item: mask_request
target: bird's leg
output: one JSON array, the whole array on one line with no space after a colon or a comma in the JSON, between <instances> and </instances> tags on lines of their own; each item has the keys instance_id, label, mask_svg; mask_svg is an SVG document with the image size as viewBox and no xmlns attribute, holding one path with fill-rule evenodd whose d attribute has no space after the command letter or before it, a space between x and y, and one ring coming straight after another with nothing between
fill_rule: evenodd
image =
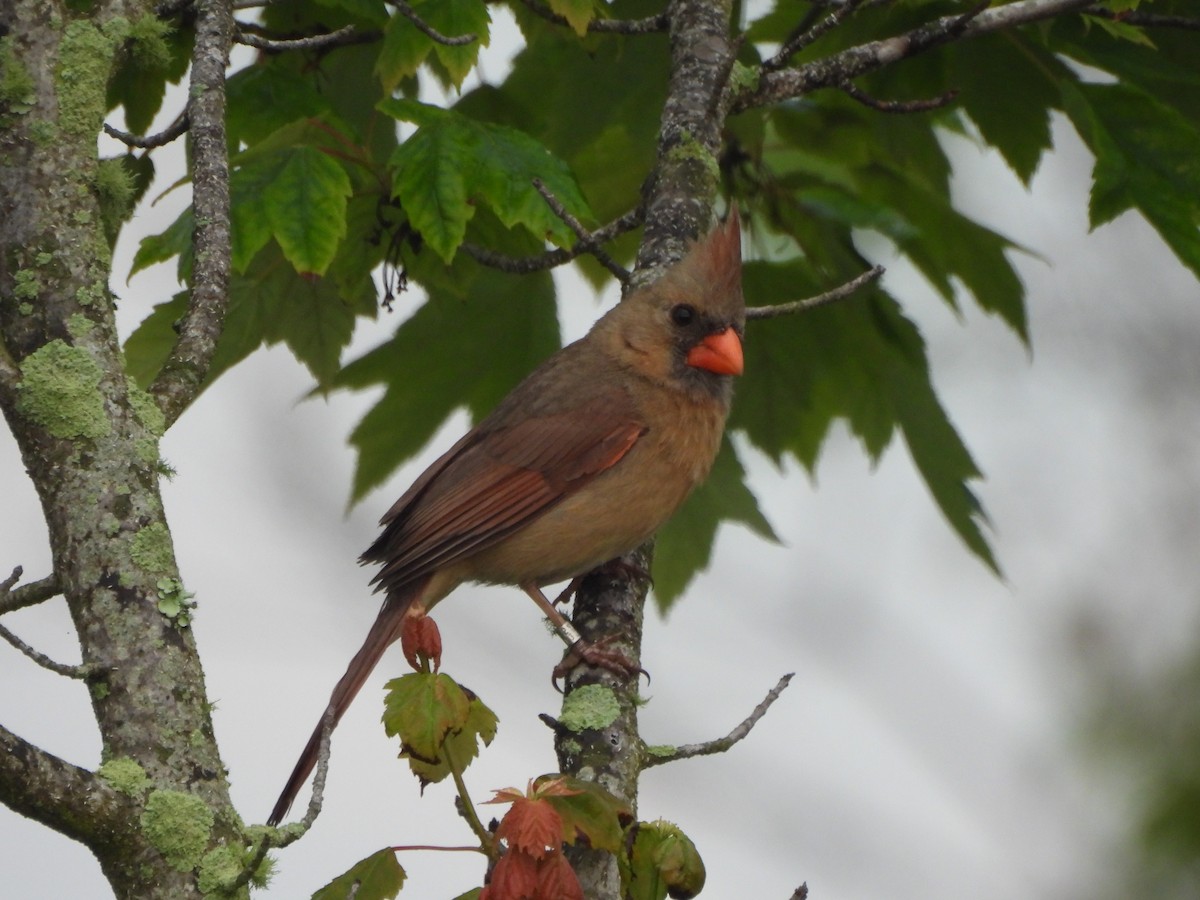
<instances>
[{"instance_id":1,"label":"bird's leg","mask_svg":"<svg viewBox=\"0 0 1200 900\"><path fill-rule=\"evenodd\" d=\"M566 587L556 598L553 602L554 607L559 606L571 600L582 583L585 576L581 575L572 578Z\"/></svg>"},{"instance_id":2,"label":"bird's leg","mask_svg":"<svg viewBox=\"0 0 1200 900\"><path fill-rule=\"evenodd\" d=\"M550 621L558 635L568 647L568 654L554 671L553 677L555 681L581 662L609 670L625 678L647 673L620 651L609 649L605 646L612 638L596 642L586 640L546 597L536 584L522 584L521 587L542 610Z\"/></svg>"}]
</instances>

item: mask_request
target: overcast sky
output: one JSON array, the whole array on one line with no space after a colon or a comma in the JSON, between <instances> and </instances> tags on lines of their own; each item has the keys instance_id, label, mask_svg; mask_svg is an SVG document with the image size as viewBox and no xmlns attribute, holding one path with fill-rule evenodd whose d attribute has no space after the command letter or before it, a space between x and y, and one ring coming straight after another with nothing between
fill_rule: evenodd
<instances>
[{"instance_id":1,"label":"overcast sky","mask_svg":"<svg viewBox=\"0 0 1200 900\"><path fill-rule=\"evenodd\" d=\"M1085 216L1090 161L1061 121L1054 132L1063 151L1045 162L1028 194L995 158L953 137L957 189L967 210L1045 257L1016 258L1028 288L1033 348L1029 353L1002 325L971 310L958 318L882 246L871 245L930 343L935 383L988 480L980 487L1006 580L997 580L966 552L941 519L900 444L874 469L840 428L827 446L814 480L792 465L782 472L739 444L760 500L785 545L767 545L737 527L722 530L711 570L697 578L668 620L649 616L644 661L655 677L641 719L644 738L655 743L693 742L722 735L746 715L783 673L797 673L791 687L747 740L725 755L652 770L643 779L640 816L673 820L693 837L709 869L707 897L783 899L803 880L817 900L931 900L1094 897L1109 875L1128 792L1083 746L1098 653L1145 670L1183 648L1195 626L1200 423L1200 304L1196 284L1139 219L1128 216L1088 237ZM302 401L311 381L284 351L260 353L221 379L169 433L163 451L179 475L163 489L183 577L200 602L195 625L235 802L247 821L264 819L331 690L378 608L355 558L374 537L376 519L422 467L467 427L460 414L417 461L345 515L353 459L345 439L373 395ZM406 670L399 652L388 656L336 733L325 812L307 839L283 852L269 898L303 898L361 857L388 844L470 842L444 784L419 793L378 724L382 681ZM548 733L535 717L559 708L547 675L562 651L520 591L463 588L438 609L447 671L479 693L501 718L498 738L466 775L476 798L556 768ZM0 723L72 762L94 768L100 747L83 686L52 676L0 644ZM84 848L0 808L5 890L12 896L102 898L108 891L95 862ZM21 563L31 581L48 572L45 526L8 432L0 436L0 570ZM473 857L408 853L401 858L412 879L402 896L447 899L476 884L483 871ZM64 605L57 600L4 618L27 642L65 662L79 658ZM118 290L124 332L174 288L162 267ZM564 339L579 336L603 308L575 290L563 307ZM355 343L359 352L385 337L417 301L409 296Z\"/></svg>"}]
</instances>

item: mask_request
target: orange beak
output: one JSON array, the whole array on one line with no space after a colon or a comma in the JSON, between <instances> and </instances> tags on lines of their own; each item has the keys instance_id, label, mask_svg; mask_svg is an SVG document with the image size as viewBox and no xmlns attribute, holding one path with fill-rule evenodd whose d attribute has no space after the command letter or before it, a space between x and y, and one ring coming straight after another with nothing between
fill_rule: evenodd
<instances>
[{"instance_id":1,"label":"orange beak","mask_svg":"<svg viewBox=\"0 0 1200 900\"><path fill-rule=\"evenodd\" d=\"M718 374L735 375L742 374L744 367L742 344L736 332L729 326L723 330L706 337L688 352L686 359L688 365Z\"/></svg>"}]
</instances>

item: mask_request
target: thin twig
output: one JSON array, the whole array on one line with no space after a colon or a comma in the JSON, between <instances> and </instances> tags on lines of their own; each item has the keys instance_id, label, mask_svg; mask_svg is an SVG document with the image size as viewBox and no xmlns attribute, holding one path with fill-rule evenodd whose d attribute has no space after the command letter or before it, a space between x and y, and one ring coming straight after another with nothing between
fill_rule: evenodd
<instances>
[{"instance_id":1,"label":"thin twig","mask_svg":"<svg viewBox=\"0 0 1200 900\"><path fill-rule=\"evenodd\" d=\"M369 43L380 39L383 33L377 30L360 31L351 24L331 32L297 38L268 38L260 36L243 27L238 30L234 37L234 42L272 53L300 50L323 49Z\"/></svg>"},{"instance_id":2,"label":"thin twig","mask_svg":"<svg viewBox=\"0 0 1200 900\"><path fill-rule=\"evenodd\" d=\"M6 593L16 585L23 573L23 567L19 565L15 567L10 575L2 581L0 581L0 596Z\"/></svg>"},{"instance_id":3,"label":"thin twig","mask_svg":"<svg viewBox=\"0 0 1200 900\"><path fill-rule=\"evenodd\" d=\"M944 107L954 101L959 94L959 90L951 90L937 97L919 100L901 101L881 100L870 96L854 85L848 83L841 86L842 90L853 99L863 105L880 112L902 114L924 112Z\"/></svg>"},{"instance_id":4,"label":"thin twig","mask_svg":"<svg viewBox=\"0 0 1200 900\"><path fill-rule=\"evenodd\" d=\"M56 576L52 574L38 581L19 587L15 587L23 572L23 568L17 565L9 577L0 582L0 615L1 615L44 602L62 593Z\"/></svg>"},{"instance_id":5,"label":"thin twig","mask_svg":"<svg viewBox=\"0 0 1200 900\"><path fill-rule=\"evenodd\" d=\"M1200 30L1200 18L1191 18L1182 16L1158 14L1141 11L1132 11L1119 12L1097 5L1083 10L1086 14L1140 27L1153 27L1172 28L1188 30Z\"/></svg>"},{"instance_id":6,"label":"thin twig","mask_svg":"<svg viewBox=\"0 0 1200 900\"><path fill-rule=\"evenodd\" d=\"M839 301L851 295L867 284L873 282L882 276L885 271L884 267L877 265L853 279L837 287L816 296L775 305L748 308L746 312L747 320L772 318L807 311Z\"/></svg>"},{"instance_id":7,"label":"thin twig","mask_svg":"<svg viewBox=\"0 0 1200 900\"><path fill-rule=\"evenodd\" d=\"M586 253L593 252L594 248L642 225L643 212L640 207L624 214L603 227L591 232L587 238L578 241L570 248L557 248L536 256L524 257L512 257L474 244L464 243L461 249L481 264L513 274L526 274L560 266Z\"/></svg>"},{"instance_id":8,"label":"thin twig","mask_svg":"<svg viewBox=\"0 0 1200 900\"><path fill-rule=\"evenodd\" d=\"M286 847L304 835L311 827L320 813L323 805L323 797L329 765L331 746L331 736L336 723L332 710L327 710L324 718L310 799L305 815L296 826L289 826L286 830L278 829L269 842L271 847L276 848Z\"/></svg>"},{"instance_id":9,"label":"thin twig","mask_svg":"<svg viewBox=\"0 0 1200 900\"><path fill-rule=\"evenodd\" d=\"M118 129L106 123L102 126L105 133L132 148L145 149L151 149L171 143L187 131L189 123L186 111L178 116L167 128L158 133L144 136L138 136Z\"/></svg>"},{"instance_id":10,"label":"thin twig","mask_svg":"<svg viewBox=\"0 0 1200 900\"><path fill-rule=\"evenodd\" d=\"M1009 3L985 9L982 2L963 15L943 17L899 35L851 47L830 56L793 67L771 71L762 70L757 83L750 82L731 99L730 112L735 113L805 95L821 88L839 87L864 74L874 71L958 37L972 37L1004 30L1082 10L1094 0L1017 0Z\"/></svg>"},{"instance_id":11,"label":"thin twig","mask_svg":"<svg viewBox=\"0 0 1200 900\"><path fill-rule=\"evenodd\" d=\"M812 16L812 11L784 43L776 54L762 64L762 71L772 71L783 67L792 56L814 43L821 37L840 25L854 14L863 4L865 0L848 0L840 4L825 18L815 23L809 21Z\"/></svg>"},{"instance_id":12,"label":"thin twig","mask_svg":"<svg viewBox=\"0 0 1200 900\"><path fill-rule=\"evenodd\" d=\"M93 667L86 665L71 665L60 663L43 654L24 642L5 626L0 623L0 637L41 667L61 676L75 679L84 680L92 674Z\"/></svg>"},{"instance_id":13,"label":"thin twig","mask_svg":"<svg viewBox=\"0 0 1200 900\"><path fill-rule=\"evenodd\" d=\"M422 19L414 9L404 0L388 0L402 15L407 18L421 31L437 43L449 46L461 46L472 43L478 39L476 35L472 33L452 37L443 35Z\"/></svg>"},{"instance_id":14,"label":"thin twig","mask_svg":"<svg viewBox=\"0 0 1200 900\"><path fill-rule=\"evenodd\" d=\"M576 235L580 242L591 239L592 235L565 207L540 179L534 177L533 185L551 209ZM622 285L627 284L631 274L597 246L592 246L590 251L597 261L615 276Z\"/></svg>"},{"instance_id":15,"label":"thin twig","mask_svg":"<svg viewBox=\"0 0 1200 900\"><path fill-rule=\"evenodd\" d=\"M669 19L665 12L657 15L635 20L602 19L594 18L587 24L587 31L593 33L612 33L630 35L636 35L668 31ZM521 0L524 6L540 17L554 24L571 28L569 21L564 17L554 12L547 6L537 0Z\"/></svg>"},{"instance_id":16,"label":"thin twig","mask_svg":"<svg viewBox=\"0 0 1200 900\"><path fill-rule=\"evenodd\" d=\"M702 743L678 746L668 753L644 754L643 769L687 758L724 752L746 737L788 685L795 673L788 673L779 680L747 718L738 725L725 737Z\"/></svg>"}]
</instances>

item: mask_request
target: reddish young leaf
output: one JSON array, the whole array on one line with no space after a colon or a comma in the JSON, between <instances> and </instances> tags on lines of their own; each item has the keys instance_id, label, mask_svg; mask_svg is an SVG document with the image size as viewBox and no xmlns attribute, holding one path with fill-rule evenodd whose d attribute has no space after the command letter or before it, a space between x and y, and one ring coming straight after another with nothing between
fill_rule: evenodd
<instances>
[{"instance_id":1,"label":"reddish young leaf","mask_svg":"<svg viewBox=\"0 0 1200 900\"><path fill-rule=\"evenodd\" d=\"M598 785L563 776L541 776L535 783L533 795L544 799L557 811L563 822L563 840L573 845L579 835L585 836L592 847L616 853L621 849L623 826L633 820L629 806Z\"/></svg>"},{"instance_id":2,"label":"reddish young leaf","mask_svg":"<svg viewBox=\"0 0 1200 900\"><path fill-rule=\"evenodd\" d=\"M539 900L538 887L537 861L526 854L516 851L510 851L500 858L493 870L490 883L485 890L489 900Z\"/></svg>"},{"instance_id":3,"label":"reddish young leaf","mask_svg":"<svg viewBox=\"0 0 1200 900\"><path fill-rule=\"evenodd\" d=\"M583 890L576 874L563 854L555 853L541 860L537 868L537 900L584 900Z\"/></svg>"},{"instance_id":4,"label":"reddish young leaf","mask_svg":"<svg viewBox=\"0 0 1200 900\"><path fill-rule=\"evenodd\" d=\"M518 799L525 798L528 794L515 787L510 787L496 790L492 799L483 802L487 804L492 804L511 803Z\"/></svg>"},{"instance_id":5,"label":"reddish young leaf","mask_svg":"<svg viewBox=\"0 0 1200 900\"><path fill-rule=\"evenodd\" d=\"M499 824L496 837L506 842L511 850L521 851L538 860L560 851L563 840L563 821L551 805L545 801L517 798Z\"/></svg>"},{"instance_id":6,"label":"reddish young leaf","mask_svg":"<svg viewBox=\"0 0 1200 900\"><path fill-rule=\"evenodd\" d=\"M433 619L423 613L406 616L401 629L401 643L404 656L411 666L419 672L426 670L427 665L432 664L432 669L436 674L440 667L442 648L440 630Z\"/></svg>"},{"instance_id":7,"label":"reddish young leaf","mask_svg":"<svg viewBox=\"0 0 1200 900\"><path fill-rule=\"evenodd\" d=\"M553 797L570 796L581 794L585 791L568 775L553 775L541 776L532 783L528 796L537 799L541 799Z\"/></svg>"}]
</instances>

